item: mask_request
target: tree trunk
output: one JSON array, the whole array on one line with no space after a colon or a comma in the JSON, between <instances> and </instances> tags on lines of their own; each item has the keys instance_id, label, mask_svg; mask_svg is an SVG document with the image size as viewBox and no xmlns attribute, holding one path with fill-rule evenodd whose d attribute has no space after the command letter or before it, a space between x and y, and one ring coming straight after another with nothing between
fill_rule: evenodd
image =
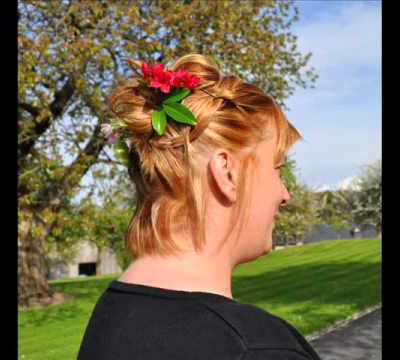
<instances>
[{"instance_id":1,"label":"tree trunk","mask_svg":"<svg viewBox=\"0 0 400 360\"><path fill-rule=\"evenodd\" d=\"M19 225L18 250L18 278L18 306L22 308L32 307L51 297L52 293L46 278L46 271L45 254L43 244L44 239L41 237L36 237L32 232L35 227L44 225L37 222L33 216L28 216L24 214L24 219L20 218Z\"/></svg>"},{"instance_id":2,"label":"tree trunk","mask_svg":"<svg viewBox=\"0 0 400 360\"><path fill-rule=\"evenodd\" d=\"M376 231L378 239L381 239L382 237L382 231L380 223L379 225L376 225Z\"/></svg>"},{"instance_id":3,"label":"tree trunk","mask_svg":"<svg viewBox=\"0 0 400 360\"><path fill-rule=\"evenodd\" d=\"M101 259L102 251L102 247L95 246L97 247L97 251L96 268L96 276L102 275L100 270L101 264L102 266Z\"/></svg>"}]
</instances>

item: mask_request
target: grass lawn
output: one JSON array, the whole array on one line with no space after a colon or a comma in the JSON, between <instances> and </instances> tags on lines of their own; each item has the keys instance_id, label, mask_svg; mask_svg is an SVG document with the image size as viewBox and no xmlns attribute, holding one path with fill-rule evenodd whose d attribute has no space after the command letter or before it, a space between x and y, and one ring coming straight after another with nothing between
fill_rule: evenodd
<instances>
[{"instance_id":1,"label":"grass lawn","mask_svg":"<svg viewBox=\"0 0 400 360\"><path fill-rule=\"evenodd\" d=\"M304 336L313 333L368 307L377 304L381 301L381 241L377 239L359 239L355 240L335 240L278 250L251 263L239 265L234 272L232 285L234 299L238 301L253 304L292 323ZM66 360L76 359L79 345L92 310L98 298L112 280L116 279L118 275L103 277L96 277L72 280L51 281L52 288L58 292L65 292L75 295L74 299L64 304L51 306L47 309L24 311L19 313L19 359L30 360L45 360L49 359Z\"/></svg>"}]
</instances>

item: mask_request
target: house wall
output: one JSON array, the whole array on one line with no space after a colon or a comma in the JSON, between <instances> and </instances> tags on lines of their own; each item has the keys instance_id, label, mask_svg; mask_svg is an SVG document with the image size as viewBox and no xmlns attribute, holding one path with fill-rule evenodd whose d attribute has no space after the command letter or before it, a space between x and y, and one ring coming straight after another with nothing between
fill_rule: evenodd
<instances>
[{"instance_id":1,"label":"house wall","mask_svg":"<svg viewBox=\"0 0 400 360\"><path fill-rule=\"evenodd\" d=\"M73 261L69 263L66 263L53 254L52 259L53 264L50 267L48 275L48 279L70 278L79 276L79 263L97 263L96 271L98 276L99 275L115 274L123 271L118 264L116 254L110 249L103 249L99 256L97 247L93 244L87 241L82 241L78 250L77 255Z\"/></svg>"},{"instance_id":2,"label":"house wall","mask_svg":"<svg viewBox=\"0 0 400 360\"><path fill-rule=\"evenodd\" d=\"M122 272L122 270L118 264L116 256L114 252L110 249L103 249L103 250L100 255L100 263L97 269L99 275L112 274L118 273Z\"/></svg>"}]
</instances>

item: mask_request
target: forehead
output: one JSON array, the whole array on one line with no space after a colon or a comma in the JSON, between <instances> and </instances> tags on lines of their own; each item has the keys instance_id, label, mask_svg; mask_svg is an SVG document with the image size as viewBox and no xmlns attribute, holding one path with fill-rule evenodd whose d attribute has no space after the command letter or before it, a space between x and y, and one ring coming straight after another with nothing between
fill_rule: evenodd
<instances>
[{"instance_id":1,"label":"forehead","mask_svg":"<svg viewBox=\"0 0 400 360\"><path fill-rule=\"evenodd\" d=\"M275 151L276 147L277 149L278 141L278 133L275 125L273 124L269 124L265 130L264 135L264 139L262 142L265 147L271 148Z\"/></svg>"},{"instance_id":2,"label":"forehead","mask_svg":"<svg viewBox=\"0 0 400 360\"><path fill-rule=\"evenodd\" d=\"M277 145L277 133L275 129L271 128L269 128L265 133L265 138L258 144L257 149L258 156L270 163L273 163Z\"/></svg>"},{"instance_id":3,"label":"forehead","mask_svg":"<svg viewBox=\"0 0 400 360\"><path fill-rule=\"evenodd\" d=\"M287 156L286 152L281 154L277 159L278 147L278 132L275 124L270 124L265 131L265 137L263 141L259 145L259 155L267 158L269 163L276 165L286 162Z\"/></svg>"}]
</instances>

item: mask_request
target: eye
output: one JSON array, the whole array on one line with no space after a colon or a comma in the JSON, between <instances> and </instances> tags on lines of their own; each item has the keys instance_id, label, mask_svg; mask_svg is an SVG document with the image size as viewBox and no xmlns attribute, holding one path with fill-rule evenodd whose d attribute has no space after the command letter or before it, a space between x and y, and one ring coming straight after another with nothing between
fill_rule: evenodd
<instances>
[{"instance_id":1,"label":"eye","mask_svg":"<svg viewBox=\"0 0 400 360\"><path fill-rule=\"evenodd\" d=\"M287 156L286 156L280 161L282 161L281 163L276 166L278 167L274 168L279 170L287 165Z\"/></svg>"},{"instance_id":2,"label":"eye","mask_svg":"<svg viewBox=\"0 0 400 360\"><path fill-rule=\"evenodd\" d=\"M286 164L280 164L282 165L278 165L278 166L274 168L277 170L278 170L279 177L283 176L282 175L282 168L285 167Z\"/></svg>"}]
</instances>

